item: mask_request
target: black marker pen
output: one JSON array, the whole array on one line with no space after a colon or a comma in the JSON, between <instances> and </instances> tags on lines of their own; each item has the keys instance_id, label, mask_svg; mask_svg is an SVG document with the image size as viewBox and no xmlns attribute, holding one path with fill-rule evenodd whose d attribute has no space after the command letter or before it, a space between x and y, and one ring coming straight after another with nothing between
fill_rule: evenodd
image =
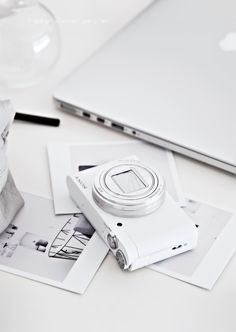
<instances>
[{"instance_id":1,"label":"black marker pen","mask_svg":"<svg viewBox=\"0 0 236 332\"><path fill-rule=\"evenodd\" d=\"M21 113L16 112L15 117L14 119L33 123L38 124L46 125L51 126L52 126L56 127L60 125L60 119L56 118L44 117L45 116L33 115L29 114Z\"/></svg>"}]
</instances>

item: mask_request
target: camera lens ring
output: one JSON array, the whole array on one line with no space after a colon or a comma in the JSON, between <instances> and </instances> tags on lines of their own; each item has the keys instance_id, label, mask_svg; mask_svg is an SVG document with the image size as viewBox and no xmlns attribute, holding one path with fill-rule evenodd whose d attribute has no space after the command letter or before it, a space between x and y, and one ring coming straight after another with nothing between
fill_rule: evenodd
<instances>
[{"instance_id":1,"label":"camera lens ring","mask_svg":"<svg viewBox=\"0 0 236 332\"><path fill-rule=\"evenodd\" d=\"M158 171L154 171L148 167L145 166L136 160L122 160L111 163L98 173L95 179L92 192L93 197L97 205L105 211L111 214L121 217L132 217L143 216L151 213L161 206L165 197L165 186L164 179ZM112 174L123 169L131 169L135 171L142 173L142 179L147 185L136 193L137 192L126 193L118 192L117 194L118 189L112 190L108 186L106 181L110 181L110 185L114 186L111 182Z\"/></svg>"}]
</instances>

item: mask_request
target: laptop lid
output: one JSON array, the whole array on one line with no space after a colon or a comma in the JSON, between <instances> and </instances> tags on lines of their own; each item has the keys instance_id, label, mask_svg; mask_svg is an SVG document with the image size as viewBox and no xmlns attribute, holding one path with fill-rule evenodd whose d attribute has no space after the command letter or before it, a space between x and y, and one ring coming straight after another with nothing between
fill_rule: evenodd
<instances>
[{"instance_id":1,"label":"laptop lid","mask_svg":"<svg viewBox=\"0 0 236 332\"><path fill-rule=\"evenodd\" d=\"M84 115L94 121L105 119L104 124L133 135L229 171L236 173L236 90L236 23L235 18L236 2L231 0L220 1L208 0L158 0L76 70L58 87L54 95L59 104L80 115ZM87 113L79 110L85 110L93 115Z\"/></svg>"}]
</instances>

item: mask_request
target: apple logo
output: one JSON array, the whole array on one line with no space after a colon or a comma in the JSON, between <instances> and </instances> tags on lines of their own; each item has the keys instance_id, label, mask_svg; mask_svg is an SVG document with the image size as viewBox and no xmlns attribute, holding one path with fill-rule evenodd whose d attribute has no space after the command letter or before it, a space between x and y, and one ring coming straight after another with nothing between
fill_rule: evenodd
<instances>
[{"instance_id":1,"label":"apple logo","mask_svg":"<svg viewBox=\"0 0 236 332\"><path fill-rule=\"evenodd\" d=\"M234 51L236 51L236 32L234 32L226 34L225 38L219 42L219 46L225 51L229 52Z\"/></svg>"}]
</instances>

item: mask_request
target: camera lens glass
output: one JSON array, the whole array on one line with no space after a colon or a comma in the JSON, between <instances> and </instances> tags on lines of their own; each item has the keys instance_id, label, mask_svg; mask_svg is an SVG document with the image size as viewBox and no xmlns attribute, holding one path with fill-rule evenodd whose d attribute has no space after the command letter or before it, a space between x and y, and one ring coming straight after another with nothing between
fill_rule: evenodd
<instances>
[{"instance_id":1,"label":"camera lens glass","mask_svg":"<svg viewBox=\"0 0 236 332\"><path fill-rule=\"evenodd\" d=\"M145 189L147 186L144 181L144 180L139 177L132 169L130 169L123 172L114 174L111 177L116 185L119 187L124 194L128 194L132 193L137 192L142 189Z\"/></svg>"}]
</instances>

